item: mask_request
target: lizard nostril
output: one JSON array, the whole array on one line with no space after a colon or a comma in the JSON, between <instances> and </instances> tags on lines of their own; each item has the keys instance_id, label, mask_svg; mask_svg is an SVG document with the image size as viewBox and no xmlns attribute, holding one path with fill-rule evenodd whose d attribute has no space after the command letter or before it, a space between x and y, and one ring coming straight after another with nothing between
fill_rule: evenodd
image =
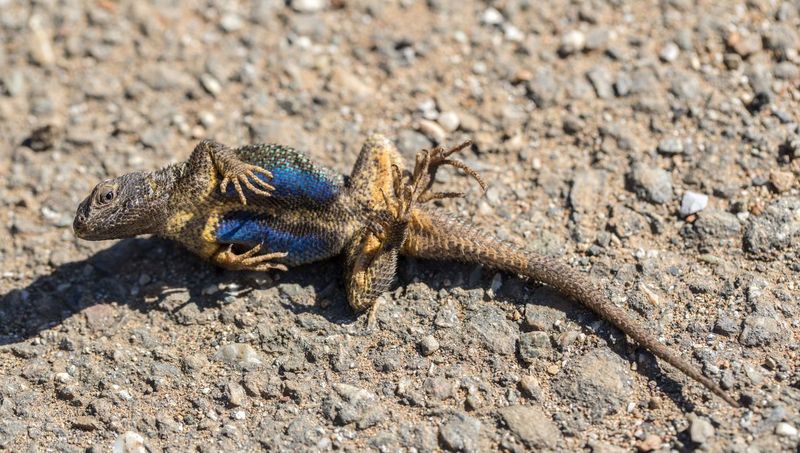
<instances>
[{"instance_id":1,"label":"lizard nostril","mask_svg":"<svg viewBox=\"0 0 800 453\"><path fill-rule=\"evenodd\" d=\"M87 219L84 213L77 213L77 214L73 222L73 229L76 231L82 230L85 225Z\"/></svg>"}]
</instances>

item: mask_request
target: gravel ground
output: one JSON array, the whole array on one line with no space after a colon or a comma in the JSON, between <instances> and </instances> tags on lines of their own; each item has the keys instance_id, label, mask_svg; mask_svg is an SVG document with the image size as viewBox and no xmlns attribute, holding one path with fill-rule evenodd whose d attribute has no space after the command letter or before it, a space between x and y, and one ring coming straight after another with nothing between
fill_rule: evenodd
<instances>
[{"instance_id":1,"label":"gravel ground","mask_svg":"<svg viewBox=\"0 0 800 453\"><path fill-rule=\"evenodd\" d=\"M0 448L17 451L144 451L360 450L407 451L461 450L722 451L796 451L800 424L800 183L800 1L592 1L320 0L205 2L110 0L0 0L0 356ZM468 197L443 203L503 238L567 261L603 283L611 297L743 400L745 409L734 410L630 342L590 312L549 290L482 267L404 260L374 333L347 306L337 260L270 274L223 272L172 244L152 237L101 243L78 241L70 229L75 207L97 181L109 175L157 167L186 158L197 141L208 136L232 145L259 142L288 143L347 173L365 136L376 130L394 138L408 159L420 148L472 138L476 145L464 157L491 183L485 195L465 176L450 172L440 178L448 190L465 190Z\"/></svg>"}]
</instances>

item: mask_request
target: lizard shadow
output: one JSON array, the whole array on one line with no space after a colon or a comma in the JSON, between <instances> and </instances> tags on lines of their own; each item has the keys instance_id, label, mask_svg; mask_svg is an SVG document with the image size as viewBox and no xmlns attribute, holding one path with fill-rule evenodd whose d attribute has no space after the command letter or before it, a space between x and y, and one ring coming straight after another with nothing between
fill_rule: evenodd
<instances>
[{"instance_id":1,"label":"lizard shadow","mask_svg":"<svg viewBox=\"0 0 800 453\"><path fill-rule=\"evenodd\" d=\"M198 259L172 242L157 238L137 238L123 240L81 261L62 264L50 273L39 277L24 288L14 289L0 296L0 346L21 342L61 323L76 314L84 312L90 318L93 307L113 302L126 305L140 312L159 310L177 313L192 303L199 312L225 305L229 297L236 297L236 288L265 286L264 282L246 282L249 274L223 271ZM297 267L286 273L261 274L267 285L281 284L278 301L286 310L298 315L307 313L322 317L329 322L345 326L352 325L367 317L353 311L347 304L343 289L341 265L337 258L309 265ZM404 287L416 279L434 289L457 285L465 290L491 287L491 280L477 272L475 266L453 263L445 268L433 261L404 259L399 269L399 287ZM531 303L557 313L581 326L591 326L600 319L576 302L547 292L538 291L536 286L518 278L505 275L503 288L494 295L495 299L509 306ZM649 352L638 347L637 371L652 380L684 410L693 411L695 406L680 393L682 384L662 372L656 360ZM597 335L627 361L635 350L630 343L620 340L619 331L604 323L597 323L597 327L585 327L591 335ZM311 287L302 293L311 295L312 301L298 301L290 287ZM225 286L231 291L218 289Z\"/></svg>"},{"instance_id":2,"label":"lizard shadow","mask_svg":"<svg viewBox=\"0 0 800 453\"><path fill-rule=\"evenodd\" d=\"M143 312L153 309L156 304L149 302L156 285L177 287L179 275L171 271L180 261L168 256L173 252L165 242L157 239L145 239L137 238L123 240L83 260L61 264L50 273L38 277L25 287L13 289L0 296L0 345L16 343L37 335L41 331L59 325L75 314L95 306L113 302L124 304Z\"/></svg>"},{"instance_id":3,"label":"lizard shadow","mask_svg":"<svg viewBox=\"0 0 800 453\"><path fill-rule=\"evenodd\" d=\"M61 264L48 274L40 276L23 288L15 288L0 296L0 346L22 342L37 335L42 331L60 325L76 314L82 313L93 320L104 317L103 305L111 303L124 304L133 309L144 313L154 310L169 311L179 319L181 310L193 303L192 311L201 313L209 308L217 308L224 305L239 292L247 292L249 287L262 287L265 280L270 286L275 281L313 287L313 294L331 294L331 298L337 298L337 292L327 275L334 272L337 263L327 261L316 274L304 265L288 273L259 274L258 281L248 281L248 274L224 271L200 260L172 242L157 238L133 238L119 241L83 260ZM358 318L345 304L335 300L326 311L315 305L314 311L323 312L338 324L353 323ZM302 311L283 300L292 298L281 293L281 304L297 312ZM251 280L255 280L256 275L250 274Z\"/></svg>"}]
</instances>

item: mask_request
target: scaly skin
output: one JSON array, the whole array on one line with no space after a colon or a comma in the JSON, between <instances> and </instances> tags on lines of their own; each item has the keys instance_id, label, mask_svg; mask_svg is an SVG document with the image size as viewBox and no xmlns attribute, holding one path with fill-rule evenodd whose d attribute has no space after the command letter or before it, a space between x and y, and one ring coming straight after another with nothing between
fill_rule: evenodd
<instances>
[{"instance_id":1,"label":"scaly skin","mask_svg":"<svg viewBox=\"0 0 800 453\"><path fill-rule=\"evenodd\" d=\"M413 171L405 171L400 154L388 139L375 135L366 141L349 178L312 163L305 155L281 145L254 145L233 149L211 141L200 142L187 161L149 173L134 173L101 182L79 206L74 223L75 234L83 239L102 240L153 234L176 240L195 253L225 268L254 270L283 269L344 254L348 303L356 310L374 312L379 295L388 290L394 278L398 255L479 263L548 285L585 305L666 362L680 370L735 407L737 402L686 360L662 344L642 326L610 301L603 291L583 275L555 259L520 250L426 203L433 199L454 197L462 194L431 191L437 169L446 164L460 168L483 184L477 174L460 162L448 157L466 145L447 150L439 148L419 152Z\"/></svg>"}]
</instances>

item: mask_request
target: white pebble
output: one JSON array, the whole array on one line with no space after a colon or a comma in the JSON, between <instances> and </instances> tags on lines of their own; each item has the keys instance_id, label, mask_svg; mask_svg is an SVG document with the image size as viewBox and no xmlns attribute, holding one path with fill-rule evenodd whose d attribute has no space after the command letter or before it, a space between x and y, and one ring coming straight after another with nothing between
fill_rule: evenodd
<instances>
[{"instance_id":1,"label":"white pebble","mask_svg":"<svg viewBox=\"0 0 800 453\"><path fill-rule=\"evenodd\" d=\"M417 110L421 112L424 118L431 120L435 120L438 116L438 112L435 101L429 98L423 101L417 106Z\"/></svg>"},{"instance_id":2,"label":"white pebble","mask_svg":"<svg viewBox=\"0 0 800 453\"><path fill-rule=\"evenodd\" d=\"M457 113L451 111L447 111L440 114L438 122L446 131L451 132L457 130L460 125L460 119Z\"/></svg>"},{"instance_id":3,"label":"white pebble","mask_svg":"<svg viewBox=\"0 0 800 453\"><path fill-rule=\"evenodd\" d=\"M136 432L129 431L117 437L112 449L112 453L145 453L146 451L144 444L144 438Z\"/></svg>"},{"instance_id":4,"label":"white pebble","mask_svg":"<svg viewBox=\"0 0 800 453\"><path fill-rule=\"evenodd\" d=\"M207 111L203 111L198 114L200 123L207 129L211 127L216 121L216 118L213 113Z\"/></svg>"},{"instance_id":5,"label":"white pebble","mask_svg":"<svg viewBox=\"0 0 800 453\"><path fill-rule=\"evenodd\" d=\"M501 24L504 20L504 18L500 12L496 9L492 7L488 7L483 13L481 17L481 22L488 25L496 25Z\"/></svg>"},{"instance_id":6,"label":"white pebble","mask_svg":"<svg viewBox=\"0 0 800 453\"><path fill-rule=\"evenodd\" d=\"M256 366L263 363L260 358L258 353L253 347L248 344L242 343L235 343L222 346L214 356L215 359L224 361L242 366Z\"/></svg>"},{"instance_id":7,"label":"white pebble","mask_svg":"<svg viewBox=\"0 0 800 453\"><path fill-rule=\"evenodd\" d=\"M299 36L295 41L294 39L293 44L299 48L304 49L309 49L313 46L313 42L310 37L304 36Z\"/></svg>"},{"instance_id":8,"label":"white pebble","mask_svg":"<svg viewBox=\"0 0 800 453\"><path fill-rule=\"evenodd\" d=\"M56 55L52 44L53 40L52 35L52 31L49 27L45 26L43 16L39 14L34 14L30 19L28 24L32 33L29 38L29 42L31 46L31 56L34 62L42 66L52 66L56 61Z\"/></svg>"},{"instance_id":9,"label":"white pebble","mask_svg":"<svg viewBox=\"0 0 800 453\"><path fill-rule=\"evenodd\" d=\"M215 96L221 91L222 87L219 81L210 74L204 74L200 76L200 81L203 87L211 94Z\"/></svg>"},{"instance_id":10,"label":"white pebble","mask_svg":"<svg viewBox=\"0 0 800 453\"><path fill-rule=\"evenodd\" d=\"M567 55L581 51L584 49L586 42L586 38L583 32L576 30L571 30L562 36L559 51L562 54Z\"/></svg>"},{"instance_id":11,"label":"white pebble","mask_svg":"<svg viewBox=\"0 0 800 453\"><path fill-rule=\"evenodd\" d=\"M798 435L798 431L795 427L790 424L785 422L780 422L782 423L778 423L775 429L775 434L786 437L795 437Z\"/></svg>"},{"instance_id":12,"label":"white pebble","mask_svg":"<svg viewBox=\"0 0 800 453\"><path fill-rule=\"evenodd\" d=\"M60 383L65 383L69 382L72 378L68 373L64 372L60 372L55 375L55 379Z\"/></svg>"},{"instance_id":13,"label":"white pebble","mask_svg":"<svg viewBox=\"0 0 800 453\"><path fill-rule=\"evenodd\" d=\"M504 28L504 36L507 41L516 42L522 42L525 37L524 33L519 29L511 24L507 24Z\"/></svg>"},{"instance_id":14,"label":"white pebble","mask_svg":"<svg viewBox=\"0 0 800 453\"><path fill-rule=\"evenodd\" d=\"M438 123L424 119L419 121L419 130L431 140L435 143L439 144L444 142L446 138L447 134L446 132Z\"/></svg>"},{"instance_id":15,"label":"white pebble","mask_svg":"<svg viewBox=\"0 0 800 453\"><path fill-rule=\"evenodd\" d=\"M675 60L679 56L680 50L678 46L673 42L669 42L660 50L659 56L663 61L667 62L671 62Z\"/></svg>"},{"instance_id":16,"label":"white pebble","mask_svg":"<svg viewBox=\"0 0 800 453\"><path fill-rule=\"evenodd\" d=\"M296 11L304 13L308 13L320 11L326 8L327 4L326 0L291 0L291 7Z\"/></svg>"},{"instance_id":17,"label":"white pebble","mask_svg":"<svg viewBox=\"0 0 800 453\"><path fill-rule=\"evenodd\" d=\"M705 209L708 203L708 196L706 195L690 191L686 191L683 196L680 208L680 216L685 217Z\"/></svg>"},{"instance_id":18,"label":"white pebble","mask_svg":"<svg viewBox=\"0 0 800 453\"><path fill-rule=\"evenodd\" d=\"M494 276L490 285L490 290L495 294L501 289L503 284L502 277L500 273L496 273Z\"/></svg>"},{"instance_id":19,"label":"white pebble","mask_svg":"<svg viewBox=\"0 0 800 453\"><path fill-rule=\"evenodd\" d=\"M241 29L243 25L242 19L237 14L229 13L224 15L221 19L220 24L221 28L226 32L233 32Z\"/></svg>"}]
</instances>

